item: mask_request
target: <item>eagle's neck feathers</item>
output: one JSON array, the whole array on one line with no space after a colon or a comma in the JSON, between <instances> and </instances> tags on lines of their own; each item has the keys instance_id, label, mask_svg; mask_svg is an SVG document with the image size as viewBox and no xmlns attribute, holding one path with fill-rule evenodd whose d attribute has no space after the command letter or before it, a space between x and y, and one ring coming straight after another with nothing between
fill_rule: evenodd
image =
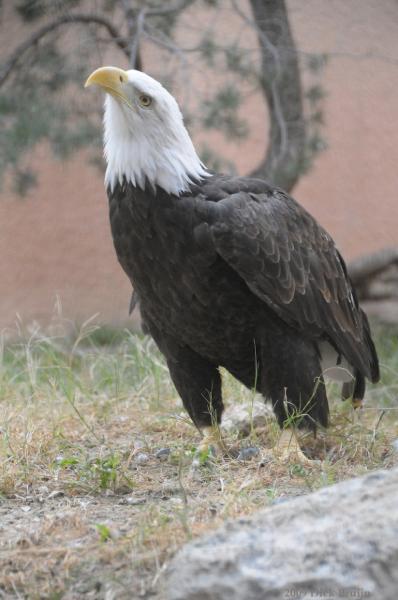
<instances>
[{"instance_id":1,"label":"eagle's neck feathers","mask_svg":"<svg viewBox=\"0 0 398 600\"><path fill-rule=\"evenodd\" d=\"M117 183L122 183L123 179L135 186L144 190L147 182L155 189L157 185L168 193L178 195L188 190L191 183L208 176L208 172L199 158L183 122L178 106L175 114L171 114L167 122L156 118L149 124L143 121L138 114L133 116L129 108L119 104L111 97L107 95L105 103L104 124L104 152L107 163L105 182L106 186L113 190Z\"/></svg>"}]
</instances>

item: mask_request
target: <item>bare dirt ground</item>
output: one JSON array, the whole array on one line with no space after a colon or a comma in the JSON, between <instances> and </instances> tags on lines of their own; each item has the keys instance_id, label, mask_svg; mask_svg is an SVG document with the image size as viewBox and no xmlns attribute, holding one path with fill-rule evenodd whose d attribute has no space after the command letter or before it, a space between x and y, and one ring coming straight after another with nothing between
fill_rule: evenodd
<instances>
[{"instance_id":1,"label":"bare dirt ground","mask_svg":"<svg viewBox=\"0 0 398 600\"><path fill-rule=\"evenodd\" d=\"M396 383L398 338L385 333L381 336L383 383L369 389L365 408L357 412L337 398L336 390L331 388L332 428L303 442L308 457L322 461L310 468L297 464L281 464L270 452L279 432L268 412L259 421L252 410L258 399L224 374L224 396L229 407L245 408L248 415L244 434L241 427L230 425L224 434L228 446L240 449L254 448L249 459L201 457L203 464L194 470L191 465L200 437L188 420L171 385L166 368L150 341L129 332L115 334L117 339L109 340L109 332L95 331L88 326L72 340L36 332L28 339L3 348L0 384L1 410L0 417L0 597L37 599L114 598L148 598L156 596L157 583L170 557L188 540L223 523L226 519L250 514L260 508L378 468L388 468L398 461L394 443L398 436Z\"/></svg>"},{"instance_id":2,"label":"bare dirt ground","mask_svg":"<svg viewBox=\"0 0 398 600\"><path fill-rule=\"evenodd\" d=\"M184 466L173 464L173 459L163 463L152 454L159 446L144 448L150 452L146 465L131 464L128 469L129 485L117 484L107 489L82 493L77 481L67 483L74 474L70 473L60 479L53 474L51 478L44 476L5 498L0 506L1 536L1 592L5 598L146 598L155 593L157 580L168 560L184 542L221 524L225 519L250 514L255 510L290 497L306 493L339 480L360 474L374 468L392 466L394 459L384 430L384 440L369 456L369 445L361 447L358 439L349 441L348 446L333 447L330 443L313 451L316 458L329 453L326 467L303 468L299 465L281 465L276 462L261 464L261 456L246 462L223 460L201 468L199 472L192 473L188 460ZM262 448L269 447L264 433L255 440ZM369 440L370 432L362 423L360 428ZM188 435L181 447L189 455L186 444Z\"/></svg>"}]
</instances>

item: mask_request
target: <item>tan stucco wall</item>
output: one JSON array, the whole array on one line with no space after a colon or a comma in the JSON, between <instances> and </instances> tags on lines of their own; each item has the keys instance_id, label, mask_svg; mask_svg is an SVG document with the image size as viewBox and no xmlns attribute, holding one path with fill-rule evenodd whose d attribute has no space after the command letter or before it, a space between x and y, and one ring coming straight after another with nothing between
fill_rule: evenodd
<instances>
[{"instance_id":1,"label":"tan stucco wall","mask_svg":"<svg viewBox=\"0 0 398 600\"><path fill-rule=\"evenodd\" d=\"M398 4L393 0L290 0L289 5L294 35L301 52L331 53L321 82L327 93L324 108L326 120L324 134L329 148L318 157L311 172L301 179L294 192L295 197L311 211L335 238L344 255L349 258L387 246L398 244ZM31 155L32 165L38 168L40 185L24 201L5 191L0 195L0 329L13 326L17 313L25 323L35 319L45 322L53 312L57 295L60 300L64 317L81 321L99 312L99 321L118 323L126 321L130 287L115 258L108 226L107 206L101 174L86 163L82 154L65 163L56 162L44 145ZM227 158L235 162L241 174L250 170L263 155L266 137L266 114L261 95L250 95L244 107L252 132L249 138L238 143L225 142L217 133L195 132L196 142L205 139ZM225 0L225 12L218 17L224 35L242 25L228 8L229 3ZM144 56L148 72L157 73L161 67L149 49ZM194 83L203 91L209 84L204 70L198 69L194 75ZM10 40L16 38L18 24L7 29ZM247 32L244 43L255 45L255 37ZM206 15L190 14L187 19L206 20ZM180 36L184 40L189 38L189 30L181 28ZM177 93L183 102L187 95L183 87ZM3 57L6 50L3 37Z\"/></svg>"}]
</instances>

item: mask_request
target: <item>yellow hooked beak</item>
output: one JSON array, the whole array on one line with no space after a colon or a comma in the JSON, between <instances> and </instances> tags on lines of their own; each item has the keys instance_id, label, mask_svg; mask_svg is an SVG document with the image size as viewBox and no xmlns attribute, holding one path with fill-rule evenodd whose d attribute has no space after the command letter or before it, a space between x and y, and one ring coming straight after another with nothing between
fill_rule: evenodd
<instances>
[{"instance_id":1,"label":"yellow hooked beak","mask_svg":"<svg viewBox=\"0 0 398 600\"><path fill-rule=\"evenodd\" d=\"M87 79L84 86L85 88L91 85L98 85L104 89L104 91L121 100L130 106L128 99L125 94L124 87L128 80L128 73L125 71L116 67L102 67L95 70Z\"/></svg>"}]
</instances>

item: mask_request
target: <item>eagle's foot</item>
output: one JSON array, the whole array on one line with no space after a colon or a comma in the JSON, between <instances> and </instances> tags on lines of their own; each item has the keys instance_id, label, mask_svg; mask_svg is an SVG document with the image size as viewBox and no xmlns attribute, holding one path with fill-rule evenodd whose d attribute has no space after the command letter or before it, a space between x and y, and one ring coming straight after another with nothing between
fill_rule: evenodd
<instances>
[{"instance_id":1,"label":"eagle's foot","mask_svg":"<svg viewBox=\"0 0 398 600\"><path fill-rule=\"evenodd\" d=\"M296 432L291 428L285 428L282 432L277 443L273 449L273 453L277 460L283 463L298 464L308 467L316 466L320 462L309 459L303 452L300 447Z\"/></svg>"},{"instance_id":2,"label":"eagle's foot","mask_svg":"<svg viewBox=\"0 0 398 600\"><path fill-rule=\"evenodd\" d=\"M355 409L361 409L363 406L363 399L357 398L352 398L352 407Z\"/></svg>"},{"instance_id":3,"label":"eagle's foot","mask_svg":"<svg viewBox=\"0 0 398 600\"><path fill-rule=\"evenodd\" d=\"M202 439L197 448L193 462L193 467L204 465L212 458L225 455L227 453L227 449L223 440L222 439L219 427L215 426L209 426L201 429L203 435Z\"/></svg>"}]
</instances>

